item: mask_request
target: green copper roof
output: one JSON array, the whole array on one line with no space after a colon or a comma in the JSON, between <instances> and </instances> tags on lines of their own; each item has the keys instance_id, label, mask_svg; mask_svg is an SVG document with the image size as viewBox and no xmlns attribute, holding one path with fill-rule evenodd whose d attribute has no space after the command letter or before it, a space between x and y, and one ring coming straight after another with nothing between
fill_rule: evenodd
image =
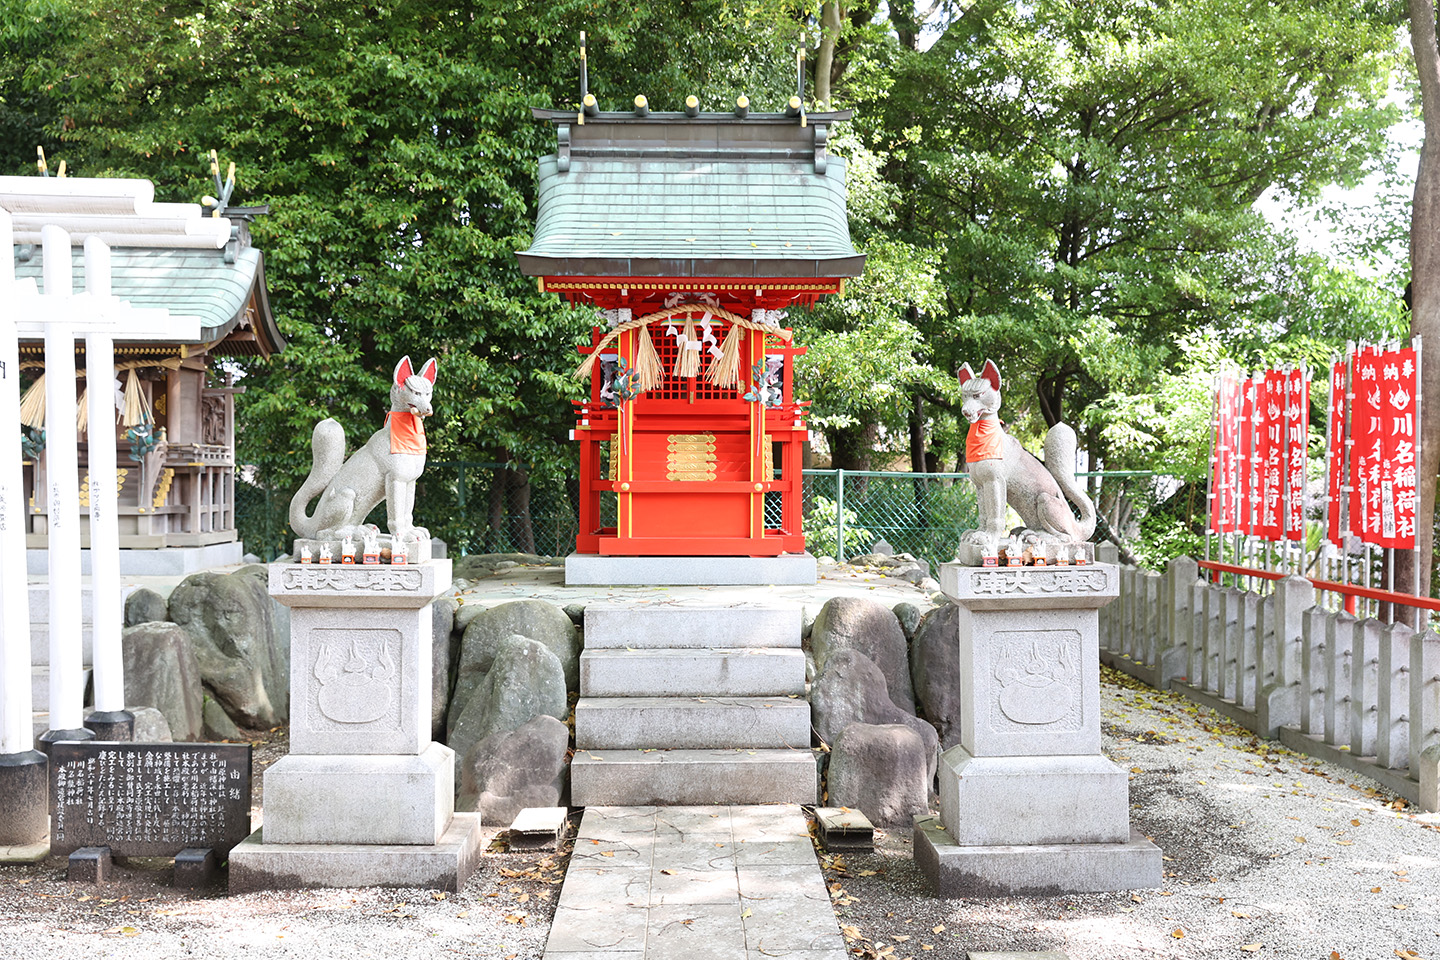
<instances>
[{"instance_id":1,"label":"green copper roof","mask_svg":"<svg viewBox=\"0 0 1440 960\"><path fill-rule=\"evenodd\" d=\"M844 162L832 157L823 175L814 174L812 161L777 161L574 159L568 173L560 173L555 155L540 160L539 212L532 246L522 254L544 272L542 260L698 260L811 262L858 258L850 242L845 207ZM646 275L644 268L628 271L633 275ZM852 272L837 264L843 276Z\"/></svg>"},{"instance_id":2,"label":"green copper roof","mask_svg":"<svg viewBox=\"0 0 1440 960\"><path fill-rule=\"evenodd\" d=\"M210 343L223 338L244 321L252 289L259 283L262 313L266 313L262 253L254 247L244 247L233 253L233 262L227 262L224 249L117 247L111 249L112 294L138 308L166 308L173 315L199 318L201 329L200 343ZM37 245L28 259L15 261L16 278L32 277L43 293L43 249ZM83 292L85 283L84 259L77 248L73 261L74 291ZM258 318L257 324L273 325L272 317ZM276 345L283 348L283 338Z\"/></svg>"},{"instance_id":3,"label":"green copper roof","mask_svg":"<svg viewBox=\"0 0 1440 960\"><path fill-rule=\"evenodd\" d=\"M601 113L580 124L573 113L536 109L535 116L556 126L557 151L539 161L537 218L532 246L518 255L524 273L536 276L653 277L854 277L862 271L864 259L851 245L846 210L845 161L827 154L829 130L846 112L813 115L809 124L796 117L773 114L751 116Z\"/></svg>"}]
</instances>

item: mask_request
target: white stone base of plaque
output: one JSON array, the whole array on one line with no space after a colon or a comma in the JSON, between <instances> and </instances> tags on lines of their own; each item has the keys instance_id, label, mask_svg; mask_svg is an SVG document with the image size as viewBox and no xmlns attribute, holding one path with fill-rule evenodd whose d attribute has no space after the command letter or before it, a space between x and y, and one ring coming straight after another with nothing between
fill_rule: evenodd
<instances>
[{"instance_id":1,"label":"white stone base of plaque","mask_svg":"<svg viewBox=\"0 0 1440 960\"><path fill-rule=\"evenodd\" d=\"M429 845L335 844L289 844L265 842L263 827L233 849L229 857L229 893L234 894L273 889L363 887L409 887L457 892L477 866L482 852L482 833L479 813L456 813L438 843Z\"/></svg>"},{"instance_id":2,"label":"white stone base of plaque","mask_svg":"<svg viewBox=\"0 0 1440 960\"><path fill-rule=\"evenodd\" d=\"M454 751L434 742L418 756L348 755L287 755L265 771L265 822L271 843L351 843L429 845L437 843L448 827L454 808Z\"/></svg>"},{"instance_id":3,"label":"white stone base of plaque","mask_svg":"<svg viewBox=\"0 0 1440 960\"><path fill-rule=\"evenodd\" d=\"M962 846L955 843L935 816L915 818L914 857L933 891L941 897L992 897L1022 895L1041 896L1154 888L1162 885L1162 855L1160 849L1133 829L1127 842L1018 845Z\"/></svg>"},{"instance_id":4,"label":"white stone base of plaque","mask_svg":"<svg viewBox=\"0 0 1440 960\"><path fill-rule=\"evenodd\" d=\"M50 856L50 847L48 839L34 844L0 846L0 863L29 863L36 862L46 859Z\"/></svg>"},{"instance_id":5,"label":"white stone base of plaque","mask_svg":"<svg viewBox=\"0 0 1440 960\"><path fill-rule=\"evenodd\" d=\"M969 846L1098 843L1126 843L1131 835L1128 817L1128 773L1103 756L972 757L959 745L943 753L938 773L941 817L955 843Z\"/></svg>"},{"instance_id":6,"label":"white stone base of plaque","mask_svg":"<svg viewBox=\"0 0 1440 960\"><path fill-rule=\"evenodd\" d=\"M658 556L630 557L572 553L565 560L565 585L628 585L651 586L674 585L812 585L817 582L817 561L812 554L788 554L771 557Z\"/></svg>"}]
</instances>

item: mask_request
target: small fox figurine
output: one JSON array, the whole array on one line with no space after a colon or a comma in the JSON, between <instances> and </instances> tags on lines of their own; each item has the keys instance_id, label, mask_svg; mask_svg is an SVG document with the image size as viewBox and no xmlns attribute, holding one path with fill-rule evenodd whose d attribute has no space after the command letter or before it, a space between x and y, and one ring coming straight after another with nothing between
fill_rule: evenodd
<instances>
[{"instance_id":1,"label":"small fox figurine","mask_svg":"<svg viewBox=\"0 0 1440 960\"><path fill-rule=\"evenodd\" d=\"M289 511L290 527L300 538L329 540L350 537L366 538L363 526L366 516L383 498L386 502L388 532L398 540L407 537L429 537L428 531L413 525L414 487L425 466L426 448L423 419L432 414L432 394L439 364L431 357L416 374L407 355L395 367L392 379L390 411L384 425L346 462L344 429L339 422L329 417L316 425L312 437L313 469L291 502ZM312 515L306 516L307 505L318 495L320 499Z\"/></svg>"},{"instance_id":2,"label":"small fox figurine","mask_svg":"<svg viewBox=\"0 0 1440 960\"><path fill-rule=\"evenodd\" d=\"M1074 479L1076 439L1071 427L1058 422L1047 432L1043 464L1006 433L998 418L1002 383L998 366L988 359L978 377L966 362L958 371L962 392L962 413L970 423L966 448L967 466L977 489L979 529L964 532L961 541L978 545L985 556L994 556L1001 541L1006 537L1006 503L1019 514L1026 529L1021 536L1026 541L1066 544L1087 541L1095 527L1095 507ZM1078 521L1066 501L1066 497L1081 510Z\"/></svg>"}]
</instances>

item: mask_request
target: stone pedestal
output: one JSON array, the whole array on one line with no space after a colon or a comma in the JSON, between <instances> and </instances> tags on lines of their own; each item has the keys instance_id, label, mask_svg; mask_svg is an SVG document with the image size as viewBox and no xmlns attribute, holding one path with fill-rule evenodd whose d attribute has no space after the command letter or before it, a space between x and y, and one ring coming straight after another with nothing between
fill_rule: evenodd
<instances>
[{"instance_id":1,"label":"stone pedestal","mask_svg":"<svg viewBox=\"0 0 1440 960\"><path fill-rule=\"evenodd\" d=\"M291 609L291 751L265 773L265 824L230 853L230 889L235 892L278 887L386 885L460 889L479 858L480 815L454 813L453 751L430 740L432 621L430 602L450 588L452 564L446 559L405 566L274 563L269 568L271 596Z\"/></svg>"},{"instance_id":2,"label":"stone pedestal","mask_svg":"<svg viewBox=\"0 0 1440 960\"><path fill-rule=\"evenodd\" d=\"M1118 568L1106 563L1074 567L982 568L949 563L941 567L941 588L958 607L959 679L962 693L961 744L943 753L939 774L941 818L916 821L916 858L936 892L946 896L1077 893L1160 886L1162 874L1160 849L1131 832L1128 820L1128 775L1100 753L1098 609L1119 595Z\"/></svg>"}]
</instances>

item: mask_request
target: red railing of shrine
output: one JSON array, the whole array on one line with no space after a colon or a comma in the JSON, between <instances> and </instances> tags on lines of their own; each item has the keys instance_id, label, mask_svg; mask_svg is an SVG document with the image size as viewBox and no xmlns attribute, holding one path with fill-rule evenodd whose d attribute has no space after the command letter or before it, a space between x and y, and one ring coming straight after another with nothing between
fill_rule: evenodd
<instances>
[{"instance_id":1,"label":"red railing of shrine","mask_svg":"<svg viewBox=\"0 0 1440 960\"><path fill-rule=\"evenodd\" d=\"M1425 610L1440 611L1440 599L1425 597L1393 591L1306 577L1315 588L1345 595L1345 611L1352 614L1356 613L1356 598L1361 598L1397 604ZM1289 574L1206 560L1198 561L1199 567L1211 571L1217 575L1224 573L1278 581Z\"/></svg>"}]
</instances>

